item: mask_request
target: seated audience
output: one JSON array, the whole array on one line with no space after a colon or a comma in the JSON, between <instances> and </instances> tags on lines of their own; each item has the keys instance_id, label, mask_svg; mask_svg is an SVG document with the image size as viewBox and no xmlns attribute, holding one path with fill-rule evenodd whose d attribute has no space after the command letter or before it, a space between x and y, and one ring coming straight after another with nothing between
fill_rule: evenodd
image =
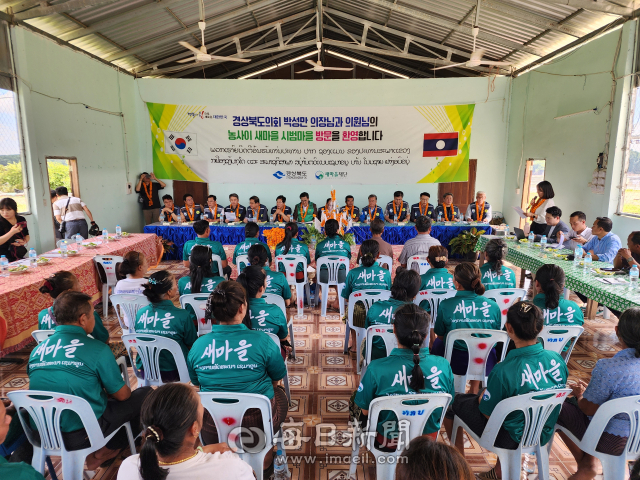
<instances>
[{"instance_id":1,"label":"seated audience","mask_svg":"<svg viewBox=\"0 0 640 480\"><path fill-rule=\"evenodd\" d=\"M288 222L285 227L285 238L277 245L275 250L276 256L295 255L300 255L306 257L308 267L311 263L311 259L308 247L306 244L297 239L298 231L297 223L293 222ZM298 283L302 282L304 278L304 275L302 263L298 263L296 267L296 279ZM278 267L279 272L285 272L285 267L281 263ZM295 304L295 297L293 301Z\"/></svg>"},{"instance_id":2,"label":"seated audience","mask_svg":"<svg viewBox=\"0 0 640 480\"><path fill-rule=\"evenodd\" d=\"M139 387L133 391L125 384L119 367L109 346L87 335L94 330L95 320L90 296L79 291L66 291L55 300L54 313L58 325L53 335L32 350L27 368L30 389L74 395L88 400L105 437L118 430L115 436L101 449L89 455L86 460L87 470L94 470L105 461L114 457L124 448L129 446L125 429L118 429L126 422L130 422L134 437L140 432L140 409L145 398L151 391L151 387ZM61 417L61 429L66 448L70 450L89 448L89 442L81 420L74 412L64 411ZM63 348L53 348L58 344ZM71 361L72 365L62 365Z\"/></svg>"},{"instance_id":3,"label":"seated audience","mask_svg":"<svg viewBox=\"0 0 640 480\"><path fill-rule=\"evenodd\" d=\"M635 265L640 269L640 231L634 231L628 236L627 243L627 248L620 248L613 262L615 268L619 268L627 270L631 268Z\"/></svg>"},{"instance_id":4,"label":"seated audience","mask_svg":"<svg viewBox=\"0 0 640 480\"><path fill-rule=\"evenodd\" d=\"M331 219L326 221L324 229L326 235L326 239L317 244L315 252L315 260L317 264L318 258L327 257L341 257L351 259L351 245L343 239L339 234L340 223L336 220ZM328 272L326 267L323 267L318 274L321 282L328 282ZM338 281L342 283L346 278L346 266L342 265L339 270Z\"/></svg>"},{"instance_id":5,"label":"seated audience","mask_svg":"<svg viewBox=\"0 0 640 480\"><path fill-rule=\"evenodd\" d=\"M272 256L270 248L264 243L259 240L260 228L256 223L252 222L246 224L244 228L245 232L245 240L237 244L233 253L232 263L237 266L237 257L240 255L247 255L247 253L252 246L256 244L260 245L265 249L270 263L272 262ZM241 272L240 267L238 272Z\"/></svg>"},{"instance_id":6,"label":"seated audience","mask_svg":"<svg viewBox=\"0 0 640 480\"><path fill-rule=\"evenodd\" d=\"M584 246L584 252L591 252L593 261L599 261L609 263L613 261L621 246L621 242L618 236L612 233L613 224L610 218L604 217L597 217L592 227L593 236Z\"/></svg>"},{"instance_id":7,"label":"seated audience","mask_svg":"<svg viewBox=\"0 0 640 480\"><path fill-rule=\"evenodd\" d=\"M541 235L545 235L549 244L561 243L567 238L569 231L569 227L561 219L562 212L560 208L556 206L547 208L545 215L545 219L547 226ZM540 237L536 237L536 241L540 241Z\"/></svg>"},{"instance_id":8,"label":"seated audience","mask_svg":"<svg viewBox=\"0 0 640 480\"><path fill-rule=\"evenodd\" d=\"M588 385L582 381L570 385L575 399L569 398L563 405L557 423L566 428L578 438L582 438L593 416L601 406L610 400L640 395L640 308L628 308L620 317L615 332L622 349L611 358L605 358L598 360L591 373L591 379ZM610 419L598 442L596 451L617 457L622 454L626 446L630 432L630 423L628 415L621 413ZM563 432L558 432L579 465L577 471L572 478L583 480L596 478L598 462L596 458L582 451Z\"/></svg>"},{"instance_id":9,"label":"seated audience","mask_svg":"<svg viewBox=\"0 0 640 480\"><path fill-rule=\"evenodd\" d=\"M295 205L293 213L293 217L292 222L306 222L313 221L314 217L318 216L318 212L315 203L309 201L309 194L306 192L302 192L300 195L300 203Z\"/></svg>"},{"instance_id":10,"label":"seated audience","mask_svg":"<svg viewBox=\"0 0 640 480\"><path fill-rule=\"evenodd\" d=\"M387 300L377 301L370 306L367 313L364 327L366 329L374 325L389 325L394 323L395 313L401 306L412 303L420 289L421 279L417 272L398 267L391 289L391 297ZM372 348L372 360L386 357L386 350L384 342L381 337L374 337ZM363 342L362 356L366 359L366 342Z\"/></svg>"},{"instance_id":11,"label":"seated audience","mask_svg":"<svg viewBox=\"0 0 640 480\"><path fill-rule=\"evenodd\" d=\"M426 216L431 218L433 213L434 207L429 202L430 198L430 194L426 192L420 193L420 199L419 203L414 204L411 206L410 219L411 222L415 222L416 218L420 216Z\"/></svg>"},{"instance_id":12,"label":"seated audience","mask_svg":"<svg viewBox=\"0 0 640 480\"><path fill-rule=\"evenodd\" d=\"M250 330L243 323L248 307L245 290L238 282L226 281L220 284L209 297L205 317L211 319L215 318L211 333L202 336L194 343L187 360L191 382L205 392L229 392L250 393L263 395L270 399L272 407L272 421L273 431L277 432L285 420L288 409L288 401L285 391L278 383L286 374L286 367L280 349L270 337L261 332ZM205 411L201 434L204 445L218 443L218 436L216 427L211 416ZM261 414L254 409L248 409L240 425L245 428L255 427L261 429L263 425ZM264 462L268 466L272 463L272 457L268 454ZM226 354L216 353L220 346L225 346Z\"/></svg>"},{"instance_id":13,"label":"seated audience","mask_svg":"<svg viewBox=\"0 0 640 480\"><path fill-rule=\"evenodd\" d=\"M284 274L277 271L273 271L266 265L267 257L266 249L264 249L260 243L252 245L247 254L249 259L250 265L262 267L266 274L266 288L265 293L277 295L281 297L285 300L285 305L289 306L291 297L291 289Z\"/></svg>"},{"instance_id":14,"label":"seated audience","mask_svg":"<svg viewBox=\"0 0 640 480\"><path fill-rule=\"evenodd\" d=\"M377 204L377 195L371 194L368 198L368 206L363 208L360 217L360 221L363 222L369 223L375 219L379 219L384 222L384 215L382 209Z\"/></svg>"},{"instance_id":15,"label":"seated audience","mask_svg":"<svg viewBox=\"0 0 640 480\"><path fill-rule=\"evenodd\" d=\"M189 267L189 260L192 248L196 245L205 245L210 247L212 255L218 255L221 259L223 271L221 272L218 271L218 264L216 261L213 265L212 271L214 275L226 276L228 278L231 273L231 267L227 264L226 253L221 243L210 239L210 230L209 223L205 220L198 220L193 224L193 228L197 236L196 240L190 240L185 243L183 247L183 264L185 267Z\"/></svg>"},{"instance_id":16,"label":"seated audience","mask_svg":"<svg viewBox=\"0 0 640 480\"><path fill-rule=\"evenodd\" d=\"M503 265L504 258L507 252L507 246L504 240L499 238L490 240L487 244L485 250L486 263L480 267L481 277L481 281L485 288L485 290L498 289L516 288L516 276L513 270Z\"/></svg>"},{"instance_id":17,"label":"seated audience","mask_svg":"<svg viewBox=\"0 0 640 480\"><path fill-rule=\"evenodd\" d=\"M385 209L385 220L390 223L407 221L409 218L409 207L407 202L402 199L404 195L402 191L395 191L394 194L394 199L388 203Z\"/></svg>"},{"instance_id":18,"label":"seated audience","mask_svg":"<svg viewBox=\"0 0 640 480\"><path fill-rule=\"evenodd\" d=\"M185 206L181 208L181 213L186 222L194 222L200 220L204 218L204 207L201 205L196 205L193 196L189 193L183 194L183 199Z\"/></svg>"},{"instance_id":19,"label":"seated audience","mask_svg":"<svg viewBox=\"0 0 640 480\"><path fill-rule=\"evenodd\" d=\"M371 239L377 242L379 246L379 254L382 256L388 256L392 261L394 257L392 246L382 239L382 234L383 234L385 225L383 221L378 218L376 218L370 222L370 230L372 234ZM359 250L356 262L359 263L361 258L361 250ZM392 266L389 266L389 269L392 269Z\"/></svg>"},{"instance_id":20,"label":"seated audience","mask_svg":"<svg viewBox=\"0 0 640 480\"><path fill-rule=\"evenodd\" d=\"M225 216L225 223L242 222L246 215L246 208L239 204L239 198L237 194L233 193L229 195L230 206L229 204L224 210Z\"/></svg>"},{"instance_id":21,"label":"seated audience","mask_svg":"<svg viewBox=\"0 0 640 480\"><path fill-rule=\"evenodd\" d=\"M360 209L354 205L354 197L351 195L347 195L345 198L345 205L340 209L340 213L346 211L349 219L353 222L358 222L360 217Z\"/></svg>"},{"instance_id":22,"label":"seated audience","mask_svg":"<svg viewBox=\"0 0 640 480\"><path fill-rule=\"evenodd\" d=\"M204 210L203 220L204 219L210 222L219 222L221 213L224 211L224 207L217 204L217 197L214 195L209 195L207 198L207 205Z\"/></svg>"},{"instance_id":23,"label":"seated audience","mask_svg":"<svg viewBox=\"0 0 640 480\"><path fill-rule=\"evenodd\" d=\"M196 391L190 386L178 383L164 385L150 393L143 404L140 417L144 431L142 435L144 440L140 453L129 456L121 463L116 480L200 480L216 478L222 478L234 480L251 480L255 478L251 467L232 452L226 443L196 447L203 422L204 408Z\"/></svg>"},{"instance_id":24,"label":"seated audience","mask_svg":"<svg viewBox=\"0 0 640 480\"><path fill-rule=\"evenodd\" d=\"M430 247L441 245L439 241L430 235L432 223L431 219L425 216L416 218L415 227L417 233L416 237L406 241L398 259L402 267L406 268L410 257L416 255L428 255ZM419 268L415 263L415 269Z\"/></svg>"},{"instance_id":25,"label":"seated audience","mask_svg":"<svg viewBox=\"0 0 640 480\"><path fill-rule=\"evenodd\" d=\"M489 223L492 218L492 209L490 204L486 200L486 193L482 191L478 191L476 195L476 201L468 206L466 211L465 218L469 221L473 221Z\"/></svg>"},{"instance_id":26,"label":"seated audience","mask_svg":"<svg viewBox=\"0 0 640 480\"><path fill-rule=\"evenodd\" d=\"M7 197L0 200L0 255L5 255L9 262L13 262L20 259L24 258L27 253L26 246L30 239L29 231L27 227L26 219L22 216L18 215L17 208L17 204L15 200Z\"/></svg>"},{"instance_id":27,"label":"seated audience","mask_svg":"<svg viewBox=\"0 0 640 480\"><path fill-rule=\"evenodd\" d=\"M421 435L413 439L402 455L406 460L397 464L396 471L396 479L401 480L475 480L475 476L470 466L458 450L446 443L434 441Z\"/></svg>"},{"instance_id":28,"label":"seated audience","mask_svg":"<svg viewBox=\"0 0 640 480\"><path fill-rule=\"evenodd\" d=\"M120 265L119 270L120 275L126 275L126 278L119 280L113 289L112 294L142 295L144 290L144 285L148 280L143 276L147 273L148 267L148 263L146 257L143 252L131 251L124 255L123 261ZM127 327L129 327L129 319L125 311L121 312L122 319Z\"/></svg>"},{"instance_id":29,"label":"seated audience","mask_svg":"<svg viewBox=\"0 0 640 480\"><path fill-rule=\"evenodd\" d=\"M259 197L253 195L250 199L250 206L247 210L246 216L243 221L246 223L253 222L269 222L269 216L268 211L266 207L260 203Z\"/></svg>"},{"instance_id":30,"label":"seated audience","mask_svg":"<svg viewBox=\"0 0 640 480\"><path fill-rule=\"evenodd\" d=\"M272 207L271 211L272 219L272 223L281 222L289 222L291 219L292 211L291 207L286 206L286 199L283 195L279 195L276 199L276 206Z\"/></svg>"},{"instance_id":31,"label":"seated audience","mask_svg":"<svg viewBox=\"0 0 640 480\"><path fill-rule=\"evenodd\" d=\"M589 241L593 235L592 234L592 229L586 226L586 215L580 211L576 211L571 214L570 219L570 223L571 229L567 237L569 241L565 242L565 246L570 249L575 249L576 245L579 244L583 245Z\"/></svg>"},{"instance_id":32,"label":"seated audience","mask_svg":"<svg viewBox=\"0 0 640 480\"><path fill-rule=\"evenodd\" d=\"M213 291L218 284L226 279L223 277L212 274L212 256L210 247L207 245L195 245L191 251L190 263L189 268L190 269L189 276L185 276L179 279L178 284L178 290L180 296L188 294L201 293L209 293Z\"/></svg>"},{"instance_id":33,"label":"seated audience","mask_svg":"<svg viewBox=\"0 0 640 480\"><path fill-rule=\"evenodd\" d=\"M12 480L44 480L44 477L30 465L24 462L9 462L5 457L0 455L0 478ZM21 425L15 423L16 421L9 414L4 403L0 400L0 446L9 436L9 432L16 428L21 430ZM14 417L17 418L17 414L12 407ZM12 444L7 440L8 445Z\"/></svg>"},{"instance_id":34,"label":"seated audience","mask_svg":"<svg viewBox=\"0 0 640 480\"><path fill-rule=\"evenodd\" d=\"M565 282L565 275L563 270L560 266L553 264L546 264L539 268L535 275L535 290L536 294L533 300L534 305L541 309L543 313L544 325L576 325L581 326L584 322L584 316L582 311L576 303L570 300L564 299L563 293Z\"/></svg>"},{"instance_id":35,"label":"seated audience","mask_svg":"<svg viewBox=\"0 0 640 480\"><path fill-rule=\"evenodd\" d=\"M551 183L545 180L537 184L537 196L534 197L527 208L527 215L532 221L530 229L535 235L542 235L547 227L545 215L547 209L555 205L553 198L554 198L555 194Z\"/></svg>"},{"instance_id":36,"label":"seated audience","mask_svg":"<svg viewBox=\"0 0 640 480\"><path fill-rule=\"evenodd\" d=\"M445 193L443 196L443 203L438 205L433 212L433 219L437 221L445 222L452 221L456 221L462 218L459 208L453 204L453 193Z\"/></svg>"},{"instance_id":37,"label":"seated audience","mask_svg":"<svg viewBox=\"0 0 640 480\"><path fill-rule=\"evenodd\" d=\"M171 195L167 194L162 197L164 208L160 209L159 222L178 222L179 216L183 222L185 217L182 217L181 210L179 207L175 206L174 201Z\"/></svg>"},{"instance_id":38,"label":"seated audience","mask_svg":"<svg viewBox=\"0 0 640 480\"><path fill-rule=\"evenodd\" d=\"M449 273L446 267L448 259L448 251L445 247L441 246L430 246L428 254L428 262L431 268L426 273L421 275L421 285L420 290L455 289L453 281L453 275ZM427 306L426 310L429 312L430 308L427 301Z\"/></svg>"},{"instance_id":39,"label":"seated audience","mask_svg":"<svg viewBox=\"0 0 640 480\"><path fill-rule=\"evenodd\" d=\"M434 328L434 332L437 336L430 351L435 355L444 356L446 352L446 336L455 329L486 329L501 330L501 311L497 303L483 296L485 289L481 281L481 275L478 266L474 263L464 262L456 266L454 273L454 282L457 292L455 297L443 300L439 304ZM454 344L452 355L450 360L453 372L457 375L462 375L466 373L469 359L468 348L464 342L458 340ZM498 361L495 350L493 348L487 359L486 370L487 376ZM477 393L480 381L470 381L470 389L471 393Z\"/></svg>"},{"instance_id":40,"label":"seated audience","mask_svg":"<svg viewBox=\"0 0 640 480\"><path fill-rule=\"evenodd\" d=\"M459 417L476 435L480 436L496 406L502 400L531 392L553 390L565 387L568 375L568 369L561 356L555 352L544 350L541 344L537 342L537 336L543 325L543 316L539 308L528 302L517 302L508 310L505 328L516 348L507 354L504 361L496 364L488 378L487 388L478 394L457 394L444 422L447 434L451 438L454 415ZM495 447L515 450L519 445L524 427L525 420L522 412L515 412L506 418L496 437ZM541 445L547 445L553 434L553 429L561 409L555 408L543 427L541 435ZM503 477L499 460L493 469L481 475L481 478L494 479ZM455 446L464 454L464 436L461 427L457 433ZM545 371L546 375L541 375L540 379L527 377L520 372L534 372Z\"/></svg>"},{"instance_id":41,"label":"seated audience","mask_svg":"<svg viewBox=\"0 0 640 480\"><path fill-rule=\"evenodd\" d=\"M192 310L179 308L174 305L172 298L176 297L178 290L173 274L166 270L162 270L151 275L143 293L152 304L141 308L137 313L134 333L155 335L169 338L177 342L182 349L185 359L191 347L197 338L196 326L197 318ZM179 375L173 355L167 351L161 351L159 361L162 380L166 382L179 380ZM140 371L142 368L142 362L139 356L136 360L136 366Z\"/></svg>"},{"instance_id":42,"label":"seated audience","mask_svg":"<svg viewBox=\"0 0 640 480\"><path fill-rule=\"evenodd\" d=\"M78 279L72 272L66 271L58 271L46 279L43 285L38 289L42 293L48 295L53 299L53 306L43 309L38 316L38 329L43 330L49 330L56 329L59 324L55 314L55 306L57 298L63 293L68 291L81 292L82 290ZM109 344L109 333L104 326L100 316L97 311L93 310L93 329L89 332L93 338L103 343Z\"/></svg>"},{"instance_id":43,"label":"seated audience","mask_svg":"<svg viewBox=\"0 0 640 480\"><path fill-rule=\"evenodd\" d=\"M449 393L453 399L455 394L453 376L450 365L445 359L429 354L429 348L420 348L429 333L430 319L427 313L414 304L404 304L395 313L394 332L399 346L393 349L388 357L372 361L366 371L356 392L354 402L361 409L360 422L366 427L366 419L372 400L381 397L419 393ZM393 451L397 445L399 430L397 424L398 418L392 411L383 411L378 418L376 443L385 449ZM426 422L423 433L435 441L440 428L441 409L436 409Z\"/></svg>"}]
</instances>

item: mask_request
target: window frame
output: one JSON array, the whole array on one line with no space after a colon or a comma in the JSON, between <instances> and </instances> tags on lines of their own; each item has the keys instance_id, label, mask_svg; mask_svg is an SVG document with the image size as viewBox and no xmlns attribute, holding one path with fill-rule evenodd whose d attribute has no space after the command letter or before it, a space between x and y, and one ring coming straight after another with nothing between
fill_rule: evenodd
<instances>
[{"instance_id":1,"label":"window frame","mask_svg":"<svg viewBox=\"0 0 640 480\"><path fill-rule=\"evenodd\" d=\"M623 162L621 173L618 200L615 214L619 216L625 216L635 218L640 218L640 214L624 212L624 199L627 183L627 177L629 165L632 139L636 139L640 145L640 135L632 135L633 121L638 91L640 90L640 86L637 81L636 83L632 88L629 110L627 117L626 134Z\"/></svg>"},{"instance_id":2,"label":"window frame","mask_svg":"<svg viewBox=\"0 0 640 480\"><path fill-rule=\"evenodd\" d=\"M69 167L71 182L71 194L76 197L81 198L80 191L78 169L77 157L73 156L45 156L45 169L47 176L47 185L50 185L50 181L48 171L48 160L67 160L69 163Z\"/></svg>"}]
</instances>

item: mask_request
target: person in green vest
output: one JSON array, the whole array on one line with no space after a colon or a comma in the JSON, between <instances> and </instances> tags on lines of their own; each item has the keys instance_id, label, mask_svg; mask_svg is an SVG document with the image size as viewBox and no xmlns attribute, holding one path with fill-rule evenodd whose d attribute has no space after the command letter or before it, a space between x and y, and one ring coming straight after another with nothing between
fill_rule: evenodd
<instances>
[{"instance_id":1,"label":"person in green vest","mask_svg":"<svg viewBox=\"0 0 640 480\"><path fill-rule=\"evenodd\" d=\"M212 273L212 253L209 245L195 245L191 251L190 264L189 268L190 272L189 276L184 276L178 280L178 290L180 296L195 293L209 293L213 291L218 284L225 280L224 277L217 276Z\"/></svg>"},{"instance_id":2,"label":"person in green vest","mask_svg":"<svg viewBox=\"0 0 640 480\"><path fill-rule=\"evenodd\" d=\"M340 257L344 263L338 269L338 276L337 278L339 283L344 283L346 279L346 273L347 265L351 258L351 245L343 239L339 234L340 225L338 221L331 218L325 222L324 230L326 235L326 239L320 242L317 246L315 252L315 260L317 265L318 259L324 257ZM322 266L317 273L319 281L325 283L329 280L327 266ZM327 306L335 309L339 309L339 303L337 295L335 301Z\"/></svg>"},{"instance_id":3,"label":"person in green vest","mask_svg":"<svg viewBox=\"0 0 640 480\"><path fill-rule=\"evenodd\" d=\"M448 393L452 400L455 394L453 375L449 363L443 358L429 354L429 349L420 347L428 336L430 321L429 315L416 304L404 304L395 312L394 332L399 346L393 349L388 357L372 361L366 371L356 392L354 402L361 409L360 420L365 426L370 404L375 399L380 397L418 393L426 394L435 393ZM378 418L376 444L390 451L395 451L398 439L397 417L393 412L383 411ZM430 416L422 432L435 441L439 432L442 409L437 409ZM419 405L413 408L420 409Z\"/></svg>"},{"instance_id":4,"label":"person in green vest","mask_svg":"<svg viewBox=\"0 0 640 480\"><path fill-rule=\"evenodd\" d=\"M431 268L425 273L421 275L421 286L420 290L452 290L456 288L453 281L453 275L449 273L446 267L448 260L448 251L446 247L439 245L429 247L427 259ZM430 313L430 307L426 301L426 310Z\"/></svg>"},{"instance_id":5,"label":"person in green vest","mask_svg":"<svg viewBox=\"0 0 640 480\"><path fill-rule=\"evenodd\" d=\"M417 272L399 267L396 272L391 289L391 296L389 300L377 301L370 306L366 316L365 324L365 328L375 325L388 325L394 323L395 313L401 306L411 303L419 292L421 280ZM384 341L379 337L373 337L372 348L372 361L377 359L386 357L386 350ZM362 356L366 359L366 342L363 342Z\"/></svg>"},{"instance_id":6,"label":"person in green vest","mask_svg":"<svg viewBox=\"0 0 640 480\"><path fill-rule=\"evenodd\" d=\"M486 329L501 330L501 311L496 302L481 295L486 291L480 279L480 271L476 263L464 262L456 266L454 273L454 284L457 291L455 297L443 300L439 305L434 330L437 337L433 343L431 351L434 355L445 356L445 351L447 334L456 329ZM469 358L467 345L463 342L458 340L454 345L450 361L454 374L459 375L466 374ZM487 359L486 374L488 375L497 362L497 355L493 347ZM477 393L480 381L470 381L470 388L472 393Z\"/></svg>"},{"instance_id":7,"label":"person in green vest","mask_svg":"<svg viewBox=\"0 0 640 480\"><path fill-rule=\"evenodd\" d=\"M274 304L268 303L263 297L266 287L266 273L260 266L249 266L238 276L237 281L244 287L248 300L248 310L243 323L252 330L260 331L274 334L280 339L282 355L285 360L291 347L288 338L288 330L287 319L281 308Z\"/></svg>"},{"instance_id":8,"label":"person in green vest","mask_svg":"<svg viewBox=\"0 0 640 480\"><path fill-rule=\"evenodd\" d=\"M301 223L313 221L314 217L316 217L318 213L315 203L309 201L309 194L306 192L302 192L300 195L300 203L295 205L293 215L292 221Z\"/></svg>"},{"instance_id":9,"label":"person in green vest","mask_svg":"<svg viewBox=\"0 0 640 480\"><path fill-rule=\"evenodd\" d=\"M536 339L543 326L543 318L542 311L530 302L517 302L509 308L505 328L516 347L507 354L504 361L497 364L488 377L487 388L478 394L457 394L443 422L449 439L452 435L454 416L458 416L476 435L481 436L497 404L504 399L537 391L544 392L565 388L568 375L568 369L561 356L555 352L544 350ZM521 441L525 423L524 413L515 412L507 416L496 437L495 446L504 449L516 449ZM541 446L547 445L553 434L560 411L559 405L551 414L543 427L541 437ZM493 469L480 475L480 479L500 479L502 474L499 460ZM464 434L459 428L456 438L456 447L464 454Z\"/></svg>"},{"instance_id":10,"label":"person in green vest","mask_svg":"<svg viewBox=\"0 0 640 480\"><path fill-rule=\"evenodd\" d=\"M68 291L74 291L78 292L82 291L78 278L71 272L67 271L58 271L46 279L43 284L39 289L40 292L51 297L54 301L52 306L41 311L38 316L38 330L52 330L56 328L58 324L55 316L54 309L56 300L61 293ZM93 310L94 322L94 328L90 333L93 338L102 342L108 345L109 339L109 333L104 326L100 316L97 311Z\"/></svg>"},{"instance_id":11,"label":"person in green vest","mask_svg":"<svg viewBox=\"0 0 640 480\"><path fill-rule=\"evenodd\" d=\"M193 228L197 236L196 240L190 240L185 243L183 247L183 265L188 268L191 251L195 245L206 245L210 246L212 254L220 256L223 271L219 273L217 262L213 264L212 271L214 275L229 277L231 273L231 268L228 264L226 257L226 253L221 243L210 239L210 231L209 222L206 220L198 220L193 224Z\"/></svg>"},{"instance_id":12,"label":"person in green vest","mask_svg":"<svg viewBox=\"0 0 640 480\"><path fill-rule=\"evenodd\" d=\"M0 478L11 480L44 480L44 477L30 465L24 462L9 462L2 456L0 456ZM16 422L7 412L4 403L0 400L0 445L4 442L10 429L10 425ZM13 415L17 417L17 412Z\"/></svg>"},{"instance_id":13,"label":"person in green vest","mask_svg":"<svg viewBox=\"0 0 640 480\"><path fill-rule=\"evenodd\" d=\"M103 434L107 436L118 430L103 448L89 455L86 460L87 470L95 470L105 461L116 456L122 448L129 447L125 429L119 429L126 422L130 422L134 438L140 433L140 411L144 400L151 391L151 387L139 387L133 391L126 385L110 348L102 342L87 336L94 328L93 308L90 295L70 289L57 296L54 310L57 326L54 334L34 348L30 356L27 368L30 389L79 396L89 403ZM69 450L79 450L90 446L81 420L73 411L63 411L60 418L60 426L64 443Z\"/></svg>"},{"instance_id":14,"label":"person in green vest","mask_svg":"<svg viewBox=\"0 0 640 480\"><path fill-rule=\"evenodd\" d=\"M254 245L261 245L264 249L271 264L272 258L271 251L267 245L259 240L260 227L254 222L250 222L245 225L245 240L237 244L233 253L232 263L238 267L238 273L242 272L241 266L237 262L237 257L240 255L247 255L250 248Z\"/></svg>"},{"instance_id":15,"label":"person in green vest","mask_svg":"<svg viewBox=\"0 0 640 480\"><path fill-rule=\"evenodd\" d=\"M196 325L197 319L195 314L192 310L177 308L171 299L177 295L178 289L173 274L166 270L162 270L150 275L148 283L144 285L143 293L152 304L140 309L136 315L135 334L149 334L169 338L177 342L186 358L191 347L197 338ZM173 355L167 351L161 351L159 361L162 380L166 382L179 381L179 375ZM142 362L139 356L136 360L136 367L142 371Z\"/></svg>"},{"instance_id":16,"label":"person in green vest","mask_svg":"<svg viewBox=\"0 0 640 480\"><path fill-rule=\"evenodd\" d=\"M248 257L251 265L263 268L266 274L266 286L265 293L277 295L283 298L286 306L290 306L290 300L292 295L290 286L287 282L285 275L281 272L273 271L267 266L266 267L267 255L265 250L260 244L255 244L248 250Z\"/></svg>"},{"instance_id":17,"label":"person in green vest","mask_svg":"<svg viewBox=\"0 0 640 480\"><path fill-rule=\"evenodd\" d=\"M481 280L486 290L499 289L516 288L516 276L513 270L503 265L503 261L507 251L507 247L506 242L499 238L490 240L487 244L485 250L485 255L487 262L480 268L481 274Z\"/></svg>"},{"instance_id":18,"label":"person in green vest","mask_svg":"<svg viewBox=\"0 0 640 480\"><path fill-rule=\"evenodd\" d=\"M275 248L276 256L293 255L301 255L305 257L307 261L307 266L311 265L311 259L309 250L307 245L297 239L298 231L297 223L294 222L290 222L286 224L284 229L285 233L284 239ZM298 283L302 282L304 278L302 263L298 263L296 267L296 279ZM284 273L285 269L283 265L279 265L278 270Z\"/></svg>"},{"instance_id":19,"label":"person in green vest","mask_svg":"<svg viewBox=\"0 0 640 480\"><path fill-rule=\"evenodd\" d=\"M248 307L245 289L236 281L224 281L210 295L205 313L205 318L216 319L211 332L200 337L192 347L187 360L190 378L193 384L200 387L200 392L232 392L257 394L266 396L271 402L273 431L279 431L288 411L288 401L285 391L279 383L287 373L286 367L278 345L265 333L249 329L243 323ZM212 417L205 410L201 434L204 445L218 443L218 433ZM249 408L241 421L237 421L237 427L262 429L263 423L260 412ZM265 462L267 468L272 462L272 455L266 455Z\"/></svg>"}]
</instances>

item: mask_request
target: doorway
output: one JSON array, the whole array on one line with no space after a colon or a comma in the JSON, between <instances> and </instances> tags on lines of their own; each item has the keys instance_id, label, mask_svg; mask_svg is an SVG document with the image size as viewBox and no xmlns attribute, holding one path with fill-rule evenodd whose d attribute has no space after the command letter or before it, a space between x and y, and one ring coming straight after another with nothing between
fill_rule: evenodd
<instances>
[{"instance_id":1,"label":"doorway","mask_svg":"<svg viewBox=\"0 0 640 480\"><path fill-rule=\"evenodd\" d=\"M438 197L436 205L441 203L444 193L453 193L454 205L458 207L462 213L463 216L469 204L475 200L475 191L477 164L477 159L469 159L469 176L467 182L438 183Z\"/></svg>"},{"instance_id":2,"label":"doorway","mask_svg":"<svg viewBox=\"0 0 640 480\"><path fill-rule=\"evenodd\" d=\"M537 184L541 182L545 179L545 172L546 160L542 159L529 159L526 161L523 188L522 202L521 205L522 210L526 211L531 201L537 194ZM521 218L519 222L519 228L524 228L526 220Z\"/></svg>"},{"instance_id":3,"label":"doorway","mask_svg":"<svg viewBox=\"0 0 640 480\"><path fill-rule=\"evenodd\" d=\"M196 205L206 206L208 193L208 183L200 182L185 181L173 180L173 196L175 205L182 207L184 204L183 196L187 193L193 196L194 201Z\"/></svg>"},{"instance_id":4,"label":"doorway","mask_svg":"<svg viewBox=\"0 0 640 480\"><path fill-rule=\"evenodd\" d=\"M70 196L80 197L80 193L77 163L76 157L52 157L45 157L48 177L48 182L50 190L54 190L59 187L66 187ZM59 224L53 214L53 208L51 211L56 237L59 238Z\"/></svg>"}]
</instances>

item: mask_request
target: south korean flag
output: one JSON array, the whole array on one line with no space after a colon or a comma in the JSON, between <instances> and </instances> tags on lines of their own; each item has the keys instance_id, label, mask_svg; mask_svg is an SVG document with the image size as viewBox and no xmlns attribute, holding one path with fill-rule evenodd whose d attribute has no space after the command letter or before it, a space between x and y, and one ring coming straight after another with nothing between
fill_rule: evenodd
<instances>
[{"instance_id":1,"label":"south korean flag","mask_svg":"<svg viewBox=\"0 0 640 480\"><path fill-rule=\"evenodd\" d=\"M178 132L164 131L165 141L165 152L168 154L174 154L182 156L197 156L197 143L196 134L185 132Z\"/></svg>"}]
</instances>

